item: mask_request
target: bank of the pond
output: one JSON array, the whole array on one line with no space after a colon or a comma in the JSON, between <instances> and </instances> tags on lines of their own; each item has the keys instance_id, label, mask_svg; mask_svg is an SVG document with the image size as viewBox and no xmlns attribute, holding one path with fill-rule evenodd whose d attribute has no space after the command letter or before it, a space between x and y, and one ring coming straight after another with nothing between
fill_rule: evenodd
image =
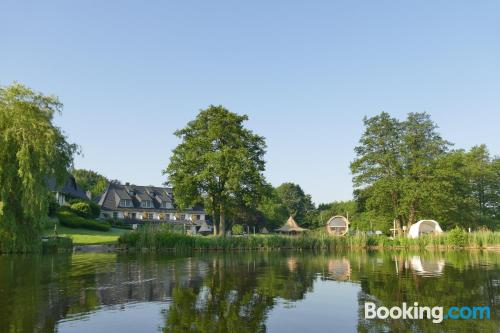
<instances>
[{"instance_id":1,"label":"bank of the pond","mask_svg":"<svg viewBox=\"0 0 500 333\"><path fill-rule=\"evenodd\" d=\"M401 237L393 239L385 236L370 236L363 234L335 237L320 233L312 233L299 236L265 235L254 235L235 237L191 236L169 231L155 230L151 228L144 228L138 231L133 231L122 234L118 240L118 248L122 250L137 251L153 251L186 250L207 251L262 250L297 249L326 250L344 250L365 248L410 249L427 249L432 248L439 249L470 248L483 249L500 247L500 232L484 232L468 233L457 229L439 236L425 236L415 239Z\"/></svg>"}]
</instances>

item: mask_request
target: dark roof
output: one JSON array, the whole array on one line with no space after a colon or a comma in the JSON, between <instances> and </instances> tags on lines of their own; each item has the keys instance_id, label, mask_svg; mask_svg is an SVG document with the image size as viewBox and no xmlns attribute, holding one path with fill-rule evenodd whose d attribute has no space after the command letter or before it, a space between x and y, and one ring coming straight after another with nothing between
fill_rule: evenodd
<instances>
[{"instance_id":1,"label":"dark roof","mask_svg":"<svg viewBox=\"0 0 500 333\"><path fill-rule=\"evenodd\" d=\"M88 199L88 198L85 192L76 182L74 176L69 175L67 180L63 186L57 186L55 178L47 178L47 185L50 191L55 192L59 192L71 196L75 198Z\"/></svg>"},{"instance_id":2,"label":"dark roof","mask_svg":"<svg viewBox=\"0 0 500 333\"><path fill-rule=\"evenodd\" d=\"M109 183L104 193L100 196L99 205L103 210L132 209L174 211L175 207L172 188L164 187L130 185L123 185L115 183ZM120 199L131 199L132 201L133 207L119 207ZM204 212L204 209L202 205L197 205L189 209L183 210L186 212ZM141 201L149 200L153 202L153 207L149 208L145 208L141 207ZM162 203L170 203L174 207L169 209L160 207Z\"/></svg>"}]
</instances>

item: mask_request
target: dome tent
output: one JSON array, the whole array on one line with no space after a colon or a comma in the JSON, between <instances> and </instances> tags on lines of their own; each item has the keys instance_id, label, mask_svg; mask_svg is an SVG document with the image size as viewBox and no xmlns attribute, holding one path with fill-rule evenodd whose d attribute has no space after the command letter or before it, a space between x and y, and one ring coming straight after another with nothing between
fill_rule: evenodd
<instances>
[{"instance_id":1,"label":"dome tent","mask_svg":"<svg viewBox=\"0 0 500 333\"><path fill-rule=\"evenodd\" d=\"M438 222L437 222L433 220L421 220L416 223L410 226L408 233L408 237L411 238L417 238L422 235L429 234L438 234L443 232Z\"/></svg>"}]
</instances>

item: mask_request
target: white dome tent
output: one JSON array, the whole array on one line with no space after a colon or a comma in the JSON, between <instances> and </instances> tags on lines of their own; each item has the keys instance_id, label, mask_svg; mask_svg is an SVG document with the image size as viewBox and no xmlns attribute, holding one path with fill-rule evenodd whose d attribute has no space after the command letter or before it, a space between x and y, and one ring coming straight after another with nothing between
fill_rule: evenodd
<instances>
[{"instance_id":1,"label":"white dome tent","mask_svg":"<svg viewBox=\"0 0 500 333\"><path fill-rule=\"evenodd\" d=\"M437 222L433 220L421 220L416 223L410 226L408 233L408 237L411 238L417 238L422 235L429 234L438 234L443 232L438 222Z\"/></svg>"}]
</instances>

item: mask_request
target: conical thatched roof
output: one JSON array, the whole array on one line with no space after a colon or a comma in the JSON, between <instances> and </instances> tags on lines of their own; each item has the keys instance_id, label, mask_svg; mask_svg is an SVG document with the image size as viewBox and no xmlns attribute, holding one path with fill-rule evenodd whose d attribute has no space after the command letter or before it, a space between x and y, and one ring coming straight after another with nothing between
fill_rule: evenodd
<instances>
[{"instance_id":1,"label":"conical thatched roof","mask_svg":"<svg viewBox=\"0 0 500 333\"><path fill-rule=\"evenodd\" d=\"M294 220L292 216L289 217L289 218L281 228L277 229L277 231L286 233L297 232L302 232L307 230L307 229L299 227L295 220Z\"/></svg>"}]
</instances>

